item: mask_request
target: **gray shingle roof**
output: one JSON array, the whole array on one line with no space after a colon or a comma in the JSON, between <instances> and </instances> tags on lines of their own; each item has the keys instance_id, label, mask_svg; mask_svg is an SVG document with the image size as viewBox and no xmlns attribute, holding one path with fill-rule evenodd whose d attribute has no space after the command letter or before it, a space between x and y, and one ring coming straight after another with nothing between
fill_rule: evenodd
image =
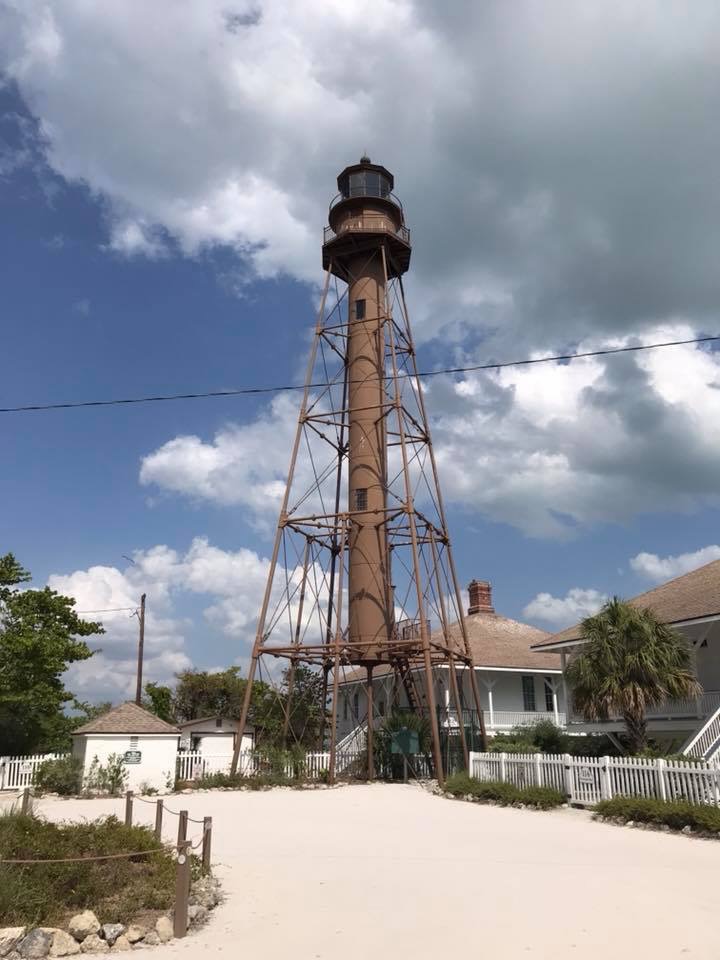
<instances>
[{"instance_id":1,"label":"gray shingle roof","mask_svg":"<svg viewBox=\"0 0 720 960\"><path fill-rule=\"evenodd\" d=\"M179 734L179 729L175 726L168 723L133 702L128 701L113 708L109 711L83 725L74 731L74 735L81 734L98 734L102 733L115 734Z\"/></svg>"},{"instance_id":2,"label":"gray shingle roof","mask_svg":"<svg viewBox=\"0 0 720 960\"><path fill-rule=\"evenodd\" d=\"M699 619L720 614L720 561L719 559L632 598L629 602L634 606L642 608L650 608L662 622L672 624ZM577 640L581 637L580 624L575 624L539 643L536 649Z\"/></svg>"},{"instance_id":3,"label":"gray shingle roof","mask_svg":"<svg viewBox=\"0 0 720 960\"><path fill-rule=\"evenodd\" d=\"M534 652L533 647L550 636L546 631L494 613L484 612L464 616L475 667L525 669L529 671L538 670L560 670L560 655L549 652ZM450 637L457 648L461 649L461 630L456 622L449 627ZM365 677L365 671L361 669L345 673L341 682L350 682L360 676ZM380 667L374 672L377 677L389 671L391 667Z\"/></svg>"}]
</instances>

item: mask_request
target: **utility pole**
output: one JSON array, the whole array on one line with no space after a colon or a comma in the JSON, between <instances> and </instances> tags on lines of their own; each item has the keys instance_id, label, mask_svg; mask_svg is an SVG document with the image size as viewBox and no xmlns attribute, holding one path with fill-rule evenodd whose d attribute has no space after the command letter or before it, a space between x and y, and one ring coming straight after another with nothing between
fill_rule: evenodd
<instances>
[{"instance_id":1,"label":"utility pole","mask_svg":"<svg viewBox=\"0 0 720 960\"><path fill-rule=\"evenodd\" d=\"M139 624L138 654L137 671L137 681L135 702L140 707L142 700L142 685L143 667L144 645L145 617L145 612L146 594L143 593L140 601Z\"/></svg>"}]
</instances>

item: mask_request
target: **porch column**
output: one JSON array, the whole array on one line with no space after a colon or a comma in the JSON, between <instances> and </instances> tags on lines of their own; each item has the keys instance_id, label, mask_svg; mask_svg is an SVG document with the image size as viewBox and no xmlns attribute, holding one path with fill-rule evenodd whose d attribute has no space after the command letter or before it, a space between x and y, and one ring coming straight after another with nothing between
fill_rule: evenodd
<instances>
[{"instance_id":1,"label":"porch column","mask_svg":"<svg viewBox=\"0 0 720 960\"><path fill-rule=\"evenodd\" d=\"M492 691L497 681L494 679L487 679L481 675L481 679L483 684L486 688L488 696L488 702L489 724L490 728L494 730L495 725L494 722L494 712L493 695Z\"/></svg>"},{"instance_id":2,"label":"porch column","mask_svg":"<svg viewBox=\"0 0 720 960\"><path fill-rule=\"evenodd\" d=\"M567 654L561 651L560 655L561 659L562 679L563 691L565 703L566 721L569 723L571 716L571 702L566 679Z\"/></svg>"},{"instance_id":3,"label":"porch column","mask_svg":"<svg viewBox=\"0 0 720 960\"><path fill-rule=\"evenodd\" d=\"M555 677L548 677L546 682L549 682L550 690L551 688L554 719L556 726L560 726L559 721L558 696L557 691L558 685Z\"/></svg>"}]
</instances>

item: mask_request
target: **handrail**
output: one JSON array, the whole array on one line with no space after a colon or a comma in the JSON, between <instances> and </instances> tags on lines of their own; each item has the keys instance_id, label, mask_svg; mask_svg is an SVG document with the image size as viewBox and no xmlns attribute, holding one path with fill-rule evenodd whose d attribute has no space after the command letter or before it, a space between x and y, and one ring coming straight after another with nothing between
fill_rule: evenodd
<instances>
[{"instance_id":1,"label":"handrail","mask_svg":"<svg viewBox=\"0 0 720 960\"><path fill-rule=\"evenodd\" d=\"M383 233L390 233L398 237L406 243L410 244L410 230L403 225L396 227L381 215L357 215L343 222L337 232L330 226L325 227L323 233L323 243L326 244L342 234L356 232Z\"/></svg>"},{"instance_id":2,"label":"handrail","mask_svg":"<svg viewBox=\"0 0 720 960\"><path fill-rule=\"evenodd\" d=\"M685 755L707 759L713 750L713 746L720 740L720 706L706 720L699 729L691 737L681 749L681 753Z\"/></svg>"},{"instance_id":3,"label":"handrail","mask_svg":"<svg viewBox=\"0 0 720 960\"><path fill-rule=\"evenodd\" d=\"M382 199L390 201L403 212L403 205L399 198L392 192L384 194L379 193L375 194L366 190L361 191L357 188L351 190L349 196L346 196L341 193L336 194L330 202L329 209L332 210L335 205L349 199L365 198L372 199Z\"/></svg>"}]
</instances>

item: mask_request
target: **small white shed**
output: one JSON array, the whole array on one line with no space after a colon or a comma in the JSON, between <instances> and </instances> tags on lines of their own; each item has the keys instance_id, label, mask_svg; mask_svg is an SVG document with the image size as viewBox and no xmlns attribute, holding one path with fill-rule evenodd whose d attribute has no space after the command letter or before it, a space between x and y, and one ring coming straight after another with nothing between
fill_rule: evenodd
<instances>
[{"instance_id":1,"label":"small white shed","mask_svg":"<svg viewBox=\"0 0 720 960\"><path fill-rule=\"evenodd\" d=\"M180 731L177 727L166 722L133 702L125 702L77 729L73 734L73 755L81 758L86 776L96 756L99 764L105 764L111 755L121 755L128 774L127 789L139 792L148 787L161 791L173 788L174 784Z\"/></svg>"},{"instance_id":2,"label":"small white shed","mask_svg":"<svg viewBox=\"0 0 720 960\"><path fill-rule=\"evenodd\" d=\"M208 757L231 757L237 740L239 724L238 720L214 716L182 722L178 725L181 733L181 749L199 752ZM246 725L242 740L242 753L253 751L255 738L254 729L251 725Z\"/></svg>"}]
</instances>

